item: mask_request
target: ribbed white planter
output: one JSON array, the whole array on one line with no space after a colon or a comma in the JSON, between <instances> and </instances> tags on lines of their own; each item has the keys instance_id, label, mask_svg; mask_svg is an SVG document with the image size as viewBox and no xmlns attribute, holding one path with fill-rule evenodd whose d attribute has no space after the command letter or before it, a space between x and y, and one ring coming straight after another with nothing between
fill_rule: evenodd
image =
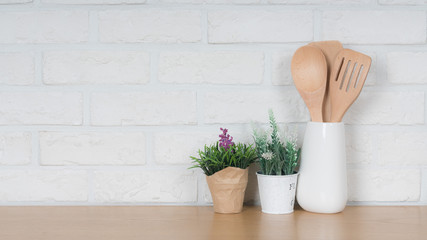
<instances>
[{"instance_id":1,"label":"ribbed white planter","mask_svg":"<svg viewBox=\"0 0 427 240\"><path fill-rule=\"evenodd\" d=\"M347 201L347 178L344 123L334 123L309 122L307 126L302 147L301 160L299 171L300 174L297 192L297 200L300 206L305 210L320 213L335 213L340 212L345 208Z\"/></svg>"},{"instance_id":2,"label":"ribbed white planter","mask_svg":"<svg viewBox=\"0 0 427 240\"><path fill-rule=\"evenodd\" d=\"M257 174L258 183L262 212L272 214L286 214L294 212L295 192L297 186L298 173L291 175L284 175L280 176L274 175L265 175L258 173Z\"/></svg>"}]
</instances>

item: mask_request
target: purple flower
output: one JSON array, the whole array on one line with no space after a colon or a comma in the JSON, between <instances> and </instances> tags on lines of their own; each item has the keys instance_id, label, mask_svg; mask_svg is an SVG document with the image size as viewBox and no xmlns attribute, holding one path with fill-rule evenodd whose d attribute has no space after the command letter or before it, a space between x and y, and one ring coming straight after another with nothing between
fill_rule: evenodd
<instances>
[{"instance_id":1,"label":"purple flower","mask_svg":"<svg viewBox=\"0 0 427 240\"><path fill-rule=\"evenodd\" d=\"M222 147L224 147L226 151L227 150L232 146L234 145L233 138L228 133L227 135L228 129L226 129L220 128L220 129L223 133L219 135L220 139L219 142L219 146Z\"/></svg>"}]
</instances>

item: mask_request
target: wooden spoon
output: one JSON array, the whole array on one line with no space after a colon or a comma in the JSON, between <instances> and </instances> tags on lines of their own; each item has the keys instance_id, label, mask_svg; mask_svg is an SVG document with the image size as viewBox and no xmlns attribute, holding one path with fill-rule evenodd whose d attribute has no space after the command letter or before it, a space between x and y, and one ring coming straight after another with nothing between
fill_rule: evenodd
<instances>
[{"instance_id":1,"label":"wooden spoon","mask_svg":"<svg viewBox=\"0 0 427 240\"><path fill-rule=\"evenodd\" d=\"M331 122L341 122L344 115L348 109L357 98L359 95L362 89L371 65L371 58L368 56L358 52L348 49L342 49L336 58L329 82L329 86L332 106Z\"/></svg>"},{"instance_id":2,"label":"wooden spoon","mask_svg":"<svg viewBox=\"0 0 427 240\"><path fill-rule=\"evenodd\" d=\"M343 48L342 44L338 41L321 41L317 42L313 42L308 45L313 46L320 48L323 53L325 56L327 64L327 70L328 72L327 77L327 81L329 80L334 63L335 59L338 54ZM327 83L326 86L325 95L323 103L323 120L324 122L328 122L330 121L331 113L331 103L329 91L329 83Z\"/></svg>"},{"instance_id":3,"label":"wooden spoon","mask_svg":"<svg viewBox=\"0 0 427 240\"><path fill-rule=\"evenodd\" d=\"M292 76L297 89L307 106L311 116L312 121L317 122L323 122L322 111L323 102L327 80L327 65L325 57L319 48L311 46L305 46L298 48L292 59L291 68Z\"/></svg>"}]
</instances>

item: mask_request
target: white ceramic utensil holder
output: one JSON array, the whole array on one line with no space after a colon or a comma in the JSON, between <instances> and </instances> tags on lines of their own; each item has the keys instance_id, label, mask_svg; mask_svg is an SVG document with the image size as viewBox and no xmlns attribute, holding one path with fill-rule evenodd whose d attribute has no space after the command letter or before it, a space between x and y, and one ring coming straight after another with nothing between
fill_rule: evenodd
<instances>
[{"instance_id":1,"label":"white ceramic utensil holder","mask_svg":"<svg viewBox=\"0 0 427 240\"><path fill-rule=\"evenodd\" d=\"M345 208L347 201L347 178L344 125L342 122L336 123L308 122L306 129L302 150L297 193L297 201L302 208L307 211L319 213L335 213L340 212Z\"/></svg>"},{"instance_id":2,"label":"white ceramic utensil holder","mask_svg":"<svg viewBox=\"0 0 427 240\"><path fill-rule=\"evenodd\" d=\"M290 175L264 175L257 172L258 185L261 204L262 212L272 214L286 214L294 212L294 206L296 190L297 187L298 173Z\"/></svg>"}]
</instances>

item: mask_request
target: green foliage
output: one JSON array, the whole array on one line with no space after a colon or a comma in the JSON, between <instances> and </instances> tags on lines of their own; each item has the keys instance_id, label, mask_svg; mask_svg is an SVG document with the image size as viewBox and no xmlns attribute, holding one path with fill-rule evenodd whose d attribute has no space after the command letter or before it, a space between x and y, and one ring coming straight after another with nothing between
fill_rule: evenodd
<instances>
[{"instance_id":1,"label":"green foliage","mask_svg":"<svg viewBox=\"0 0 427 240\"><path fill-rule=\"evenodd\" d=\"M291 136L284 141L284 144L280 139L278 126L273 113L270 109L269 114L270 126L272 131L269 137L265 131L258 131L254 129L254 138L258 160L257 161L260 167L261 173L267 175L289 175L294 173L294 168L298 165L301 149L298 149L296 143L296 136Z\"/></svg>"},{"instance_id":2,"label":"green foliage","mask_svg":"<svg viewBox=\"0 0 427 240\"><path fill-rule=\"evenodd\" d=\"M198 157L190 157L193 161L194 165L189 168L201 168L207 176L209 176L227 167L235 167L245 169L252 163L256 160L257 156L255 149L250 145L243 144L239 143L231 146L227 149L221 146L217 143L210 146L205 145L204 150L198 150Z\"/></svg>"}]
</instances>

